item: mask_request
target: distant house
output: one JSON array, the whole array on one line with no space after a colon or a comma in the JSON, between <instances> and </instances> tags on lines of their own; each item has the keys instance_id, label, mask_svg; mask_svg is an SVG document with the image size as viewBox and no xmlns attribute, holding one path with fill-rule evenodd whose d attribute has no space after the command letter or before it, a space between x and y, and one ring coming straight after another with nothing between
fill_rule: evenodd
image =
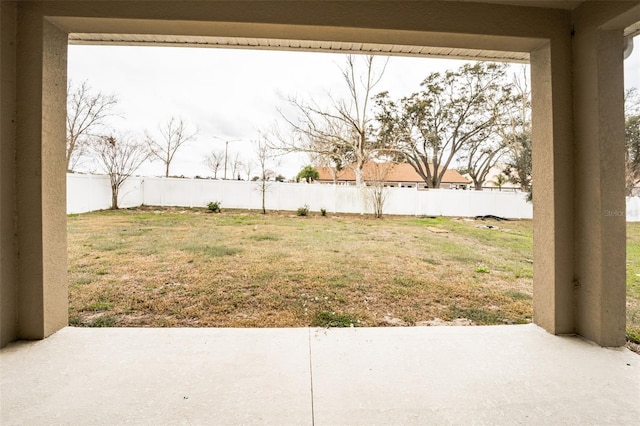
<instances>
[{"instance_id":1,"label":"distant house","mask_svg":"<svg viewBox=\"0 0 640 426\"><path fill-rule=\"evenodd\" d=\"M508 180L499 188L496 182L498 175L505 175L506 166L502 164L498 164L491 168L488 173L483 184L483 189L495 190L510 191L520 191L520 186L515 184ZM468 174L462 175L469 180L471 187L473 187L473 182L471 178Z\"/></svg>"},{"instance_id":2,"label":"distant house","mask_svg":"<svg viewBox=\"0 0 640 426\"><path fill-rule=\"evenodd\" d=\"M375 163L371 162L366 164L363 170L364 178L365 182L378 181L384 181L386 186L393 187L425 189L427 186L423 179L414 169L410 164L404 163L395 164L389 163ZM439 188L448 189L468 189L470 182L461 175L455 170L449 169L445 172ZM350 168L345 168L337 173L335 181L337 184L350 185L355 185L355 172ZM334 183L334 176L331 168L323 167L316 167L319 173L319 177L316 182L327 184L328 183Z\"/></svg>"}]
</instances>

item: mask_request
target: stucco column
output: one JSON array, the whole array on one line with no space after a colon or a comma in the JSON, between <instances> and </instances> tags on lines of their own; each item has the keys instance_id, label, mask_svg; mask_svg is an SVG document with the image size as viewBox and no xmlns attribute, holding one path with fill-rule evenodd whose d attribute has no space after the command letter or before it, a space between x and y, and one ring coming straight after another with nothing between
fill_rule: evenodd
<instances>
[{"instance_id":1,"label":"stucco column","mask_svg":"<svg viewBox=\"0 0 640 426\"><path fill-rule=\"evenodd\" d=\"M15 198L15 170L16 102L16 32L17 10L15 2L1 1L0 6L0 348L16 338L17 332L16 311L17 253L16 243Z\"/></svg>"},{"instance_id":2,"label":"stucco column","mask_svg":"<svg viewBox=\"0 0 640 426\"><path fill-rule=\"evenodd\" d=\"M67 34L48 22L40 12L41 4L23 4L18 9L17 44L17 69L16 190L18 269L17 292L17 339L38 339L48 336L66 325L68 320L68 309L65 199L66 195L65 140Z\"/></svg>"},{"instance_id":3,"label":"stucco column","mask_svg":"<svg viewBox=\"0 0 640 426\"><path fill-rule=\"evenodd\" d=\"M573 154L571 62L571 49L569 34L552 40L530 54L532 87L533 201L534 220L533 225L534 257L533 290L534 322L552 334L574 333L574 298L573 267L574 255Z\"/></svg>"},{"instance_id":4,"label":"stucco column","mask_svg":"<svg viewBox=\"0 0 640 426\"><path fill-rule=\"evenodd\" d=\"M581 335L603 346L619 346L625 343L626 251L625 182L624 178L623 35L622 30L608 31L577 26L574 41L573 61L574 85L574 119L576 154L576 240L575 255L577 299L576 331Z\"/></svg>"}]
</instances>

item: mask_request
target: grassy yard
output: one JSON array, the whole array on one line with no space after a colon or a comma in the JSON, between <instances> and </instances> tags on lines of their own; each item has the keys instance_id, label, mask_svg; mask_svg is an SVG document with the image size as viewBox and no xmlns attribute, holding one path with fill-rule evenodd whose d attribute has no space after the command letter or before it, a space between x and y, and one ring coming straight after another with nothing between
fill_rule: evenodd
<instances>
[{"instance_id":1,"label":"grassy yard","mask_svg":"<svg viewBox=\"0 0 640 426\"><path fill-rule=\"evenodd\" d=\"M294 327L311 325L360 326L434 324L446 323L505 324L530 322L532 313L532 233L530 221L499 222L444 218L387 217L381 220L354 215L300 217L290 213L271 213L265 216L252 212L226 211L220 214L210 214L200 209L146 209L109 211L69 216L70 324L80 326ZM640 259L640 226L629 225L628 305L629 333L640 335Z\"/></svg>"}]
</instances>

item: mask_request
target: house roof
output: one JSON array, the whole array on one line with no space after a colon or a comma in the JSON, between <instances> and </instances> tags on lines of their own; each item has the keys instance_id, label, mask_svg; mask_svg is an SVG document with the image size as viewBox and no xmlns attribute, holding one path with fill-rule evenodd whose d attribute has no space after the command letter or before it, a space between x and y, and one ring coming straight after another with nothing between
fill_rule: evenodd
<instances>
[{"instance_id":1,"label":"house roof","mask_svg":"<svg viewBox=\"0 0 640 426\"><path fill-rule=\"evenodd\" d=\"M365 181L377 180L378 176L387 182L409 182L414 183L419 182L425 182L409 163L378 163L370 162L364 165L363 173ZM454 169L446 169L441 183L466 184L470 182ZM355 174L352 168L345 168L338 172L337 180L341 182L350 182L355 181ZM317 167L319 175L318 181L333 181L333 175L331 169L327 167ZM433 166L430 167L433 172Z\"/></svg>"}]
</instances>

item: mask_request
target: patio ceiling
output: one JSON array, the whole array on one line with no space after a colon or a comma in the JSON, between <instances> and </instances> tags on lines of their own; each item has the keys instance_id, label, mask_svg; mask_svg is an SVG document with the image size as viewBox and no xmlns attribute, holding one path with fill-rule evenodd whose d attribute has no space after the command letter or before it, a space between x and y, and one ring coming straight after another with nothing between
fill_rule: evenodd
<instances>
[{"instance_id":1,"label":"patio ceiling","mask_svg":"<svg viewBox=\"0 0 640 426\"><path fill-rule=\"evenodd\" d=\"M86 45L119 45L152 46L199 47L220 48L235 48L304 51L330 51L342 53L374 54L378 55L434 57L456 59L490 60L512 62L529 62L529 53L488 50L480 50L445 47L437 47L391 44L325 41L283 39L206 36L180 36L137 34L85 33L70 33L69 38L69 44Z\"/></svg>"},{"instance_id":2,"label":"patio ceiling","mask_svg":"<svg viewBox=\"0 0 640 426\"><path fill-rule=\"evenodd\" d=\"M213 36L139 34L98 33L70 33L69 44L84 45L115 45L197 47L259 49L301 51L315 51L402 56L433 57L455 59L487 60L513 62L529 62L529 54L525 52L471 49L417 45L349 42L314 40L302 40L282 38L261 38ZM582 0L557 0L553 1L543 0L454 0L472 3L490 3L510 6L573 10L582 4ZM625 36L633 37L640 34L640 21L624 29Z\"/></svg>"}]
</instances>

